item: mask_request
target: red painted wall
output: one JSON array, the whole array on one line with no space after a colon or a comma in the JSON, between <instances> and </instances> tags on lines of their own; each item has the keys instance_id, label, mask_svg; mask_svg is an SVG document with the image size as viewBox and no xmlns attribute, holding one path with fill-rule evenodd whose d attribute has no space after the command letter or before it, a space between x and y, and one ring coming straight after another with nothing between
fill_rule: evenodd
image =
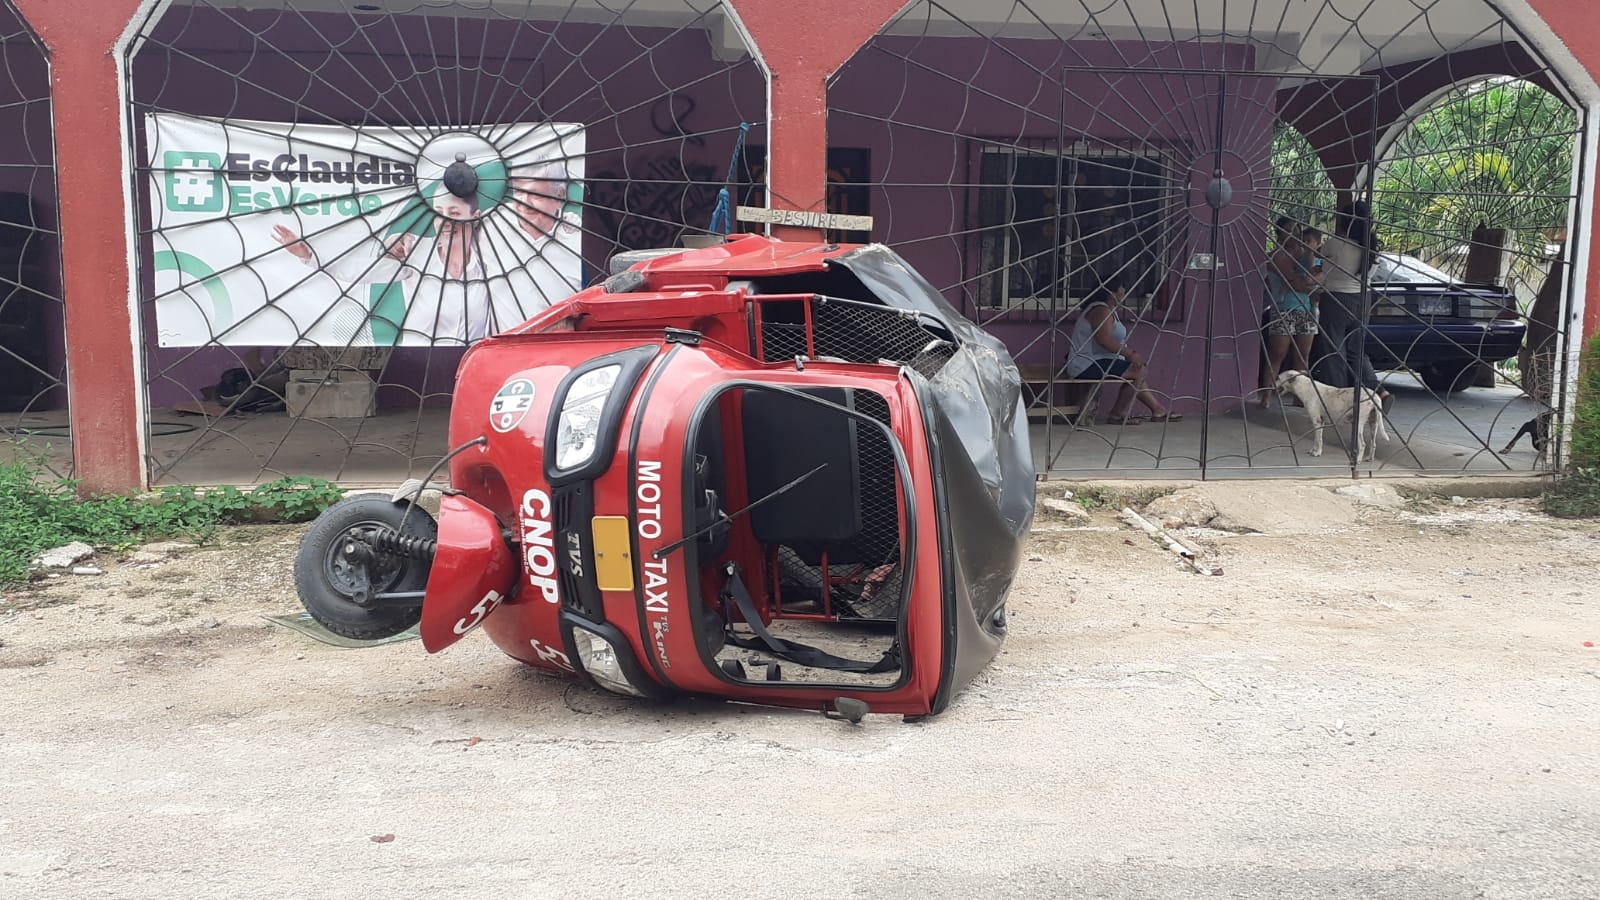
<instances>
[{"instance_id":1,"label":"red painted wall","mask_svg":"<svg viewBox=\"0 0 1600 900\"><path fill-rule=\"evenodd\" d=\"M1595 39L1600 33L1600 5L1589 0L1528 0L1529 6L1534 9L1596 79L1600 81L1600 42ZM1584 224L1590 244L1590 263L1586 276L1586 306L1583 324L1583 333L1586 341L1600 332L1600 231L1592 220ZM1600 177L1588 187L1595 193L1595 208L1600 210Z\"/></svg>"},{"instance_id":2,"label":"red painted wall","mask_svg":"<svg viewBox=\"0 0 1600 900\"><path fill-rule=\"evenodd\" d=\"M771 96L769 190L770 206L802 210L824 210L825 204L827 129L827 79L905 5L904 0L811 0L803 3L784 0L731 0L769 71ZM774 228L778 237L808 238L821 236L801 228Z\"/></svg>"},{"instance_id":3,"label":"red painted wall","mask_svg":"<svg viewBox=\"0 0 1600 900\"><path fill-rule=\"evenodd\" d=\"M116 207L126 188L120 166L108 164L108 150L121 132L124 111L118 97L119 75L111 49L139 5L138 0L15 0L17 7L50 51L58 181L70 188L61 192L59 213L64 296L72 298L65 307L75 470L85 492L126 490L144 485L145 469L139 450L143 428L138 401L139 383L133 353L133 323L127 302L129 283L125 220Z\"/></svg>"}]
</instances>

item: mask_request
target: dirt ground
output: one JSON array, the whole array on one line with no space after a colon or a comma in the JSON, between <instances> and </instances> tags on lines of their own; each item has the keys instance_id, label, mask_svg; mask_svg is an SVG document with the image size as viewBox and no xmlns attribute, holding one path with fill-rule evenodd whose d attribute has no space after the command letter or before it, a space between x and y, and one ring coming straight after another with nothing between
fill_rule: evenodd
<instances>
[{"instance_id":1,"label":"dirt ground","mask_svg":"<svg viewBox=\"0 0 1600 900\"><path fill-rule=\"evenodd\" d=\"M477 636L435 658L413 642L354 650L332 648L263 621L262 615L296 611L289 571L299 529L266 527L231 532L217 545L138 565L101 558L109 575L61 578L0 603L0 897L434 897L465 890L481 896L1019 897L1600 898L1600 648L1600 524L1548 521L1527 500L1413 501L1394 508L1360 505L1317 484L1209 485L1228 528L1186 532L1221 575L1199 577L1107 510L1082 519L1042 515L1011 604L1011 634L1002 656L943 716L918 725L872 716L858 729L807 714L694 702L648 707L528 673Z\"/></svg>"}]
</instances>

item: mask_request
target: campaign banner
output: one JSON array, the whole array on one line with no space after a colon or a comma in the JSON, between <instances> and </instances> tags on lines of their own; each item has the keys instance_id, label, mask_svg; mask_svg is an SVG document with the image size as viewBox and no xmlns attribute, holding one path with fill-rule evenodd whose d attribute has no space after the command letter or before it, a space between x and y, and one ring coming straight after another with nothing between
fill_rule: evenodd
<instances>
[{"instance_id":1,"label":"campaign banner","mask_svg":"<svg viewBox=\"0 0 1600 900\"><path fill-rule=\"evenodd\" d=\"M581 125L563 123L493 125L470 132L435 128L359 127L216 119L152 112L146 118L157 341L161 347L314 345L324 347L462 345L516 325L581 288L580 232L584 137Z\"/></svg>"}]
</instances>

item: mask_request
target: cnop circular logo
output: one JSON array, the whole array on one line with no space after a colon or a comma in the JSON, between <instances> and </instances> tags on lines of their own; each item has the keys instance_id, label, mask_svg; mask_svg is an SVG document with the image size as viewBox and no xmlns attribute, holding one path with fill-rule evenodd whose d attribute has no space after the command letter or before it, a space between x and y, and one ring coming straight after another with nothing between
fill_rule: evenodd
<instances>
[{"instance_id":1,"label":"cnop circular logo","mask_svg":"<svg viewBox=\"0 0 1600 900\"><path fill-rule=\"evenodd\" d=\"M521 378L507 382L497 393L491 402L490 421L492 429L503 433L508 432L517 427L532 407L535 395L535 386L529 379Z\"/></svg>"}]
</instances>

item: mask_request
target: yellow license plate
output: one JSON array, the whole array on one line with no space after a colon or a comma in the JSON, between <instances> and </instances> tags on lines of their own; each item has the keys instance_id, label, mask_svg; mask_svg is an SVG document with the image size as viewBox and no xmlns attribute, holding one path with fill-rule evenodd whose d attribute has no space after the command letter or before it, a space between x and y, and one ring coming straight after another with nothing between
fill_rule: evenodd
<instances>
[{"instance_id":1,"label":"yellow license plate","mask_svg":"<svg viewBox=\"0 0 1600 900\"><path fill-rule=\"evenodd\" d=\"M632 591L634 587L634 567L631 555L630 524L628 517L612 516L597 516L592 519L593 545L597 586L603 591Z\"/></svg>"}]
</instances>

